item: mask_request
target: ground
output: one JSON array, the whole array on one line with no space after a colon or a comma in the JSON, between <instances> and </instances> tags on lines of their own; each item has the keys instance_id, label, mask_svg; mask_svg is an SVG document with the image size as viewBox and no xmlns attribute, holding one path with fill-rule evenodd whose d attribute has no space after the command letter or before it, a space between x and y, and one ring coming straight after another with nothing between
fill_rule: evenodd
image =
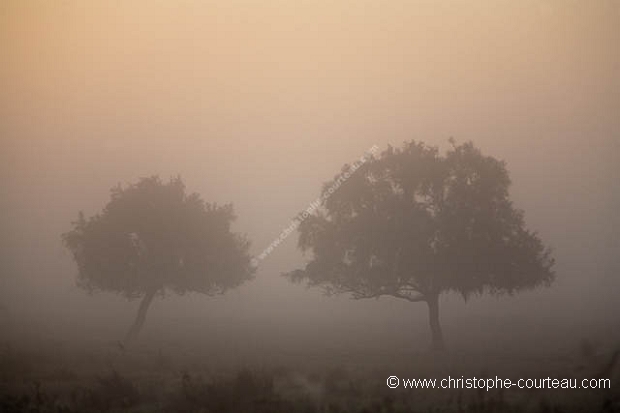
<instances>
[{"instance_id":1,"label":"ground","mask_svg":"<svg viewBox=\"0 0 620 413\"><path fill-rule=\"evenodd\" d=\"M83 336L21 324L8 328L0 346L0 411L13 412L428 412L620 412L619 378L620 362L608 369L618 342L618 329L609 324L580 326L581 339L572 330L546 329L532 335L530 325L513 320L509 333L484 336L466 331L466 326L448 325L449 350L441 355L424 349L424 338L402 333L402 327L392 323L372 332L362 326L330 330L324 326L282 328L275 325L250 326L222 324L199 330L178 329L172 337L154 323L133 345L124 346L107 334ZM403 378L485 377L520 378L611 378L611 389L580 390L487 390L389 389L385 382L391 374ZM487 328L497 332L499 327L487 324Z\"/></svg>"}]
</instances>

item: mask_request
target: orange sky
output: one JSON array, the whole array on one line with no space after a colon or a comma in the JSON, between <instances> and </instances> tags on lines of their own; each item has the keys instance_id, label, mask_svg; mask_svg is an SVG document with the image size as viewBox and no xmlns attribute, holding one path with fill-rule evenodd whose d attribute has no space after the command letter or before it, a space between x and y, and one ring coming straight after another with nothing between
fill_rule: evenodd
<instances>
[{"instance_id":1,"label":"orange sky","mask_svg":"<svg viewBox=\"0 0 620 413\"><path fill-rule=\"evenodd\" d=\"M73 269L59 242L59 235L81 208L91 214L101 207L111 186L147 175L182 175L190 188L209 200L234 203L239 216L237 227L254 239L254 253L260 252L288 224L288 220L315 199L323 182L375 144L381 148L414 138L445 147L448 137L474 141L484 152L506 160L514 181L513 194L534 227L566 256L582 250L584 239L594 240L609 227L596 218L609 207L620 148L620 3L613 1L429 1L200 1L56 2L14 0L0 4L0 158L3 242L10 254L10 270L43 283L72 282ZM300 260L293 238L265 264L264 277L279 286L283 281L275 276ZM45 278L46 271L58 273L58 278ZM41 259L28 259L33 250Z\"/></svg>"}]
</instances>

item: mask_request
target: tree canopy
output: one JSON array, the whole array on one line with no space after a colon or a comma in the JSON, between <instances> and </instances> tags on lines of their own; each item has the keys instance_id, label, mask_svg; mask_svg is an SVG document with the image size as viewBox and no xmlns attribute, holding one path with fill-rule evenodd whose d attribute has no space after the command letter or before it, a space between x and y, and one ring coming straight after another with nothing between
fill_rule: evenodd
<instances>
[{"instance_id":1,"label":"tree canopy","mask_svg":"<svg viewBox=\"0 0 620 413\"><path fill-rule=\"evenodd\" d=\"M292 281L302 281L321 288L327 293L350 293L356 299L388 295L414 302L428 302L434 345L442 348L443 342L438 320L437 297L443 292L456 291L466 298L473 294L487 292L495 294L508 293L550 284L554 278L552 268L554 261L548 248L544 246L538 235L525 227L524 212L514 207L509 197L510 178L504 162L483 154L471 143L457 144L451 139L452 147L443 155L435 148L416 141L407 142L400 148L389 147L379 157L373 157L354 170L346 164L339 175L324 185L321 209L304 219L299 220L299 248L312 254L305 267L286 274ZM348 177L332 195L325 192L345 173Z\"/></svg>"},{"instance_id":2,"label":"tree canopy","mask_svg":"<svg viewBox=\"0 0 620 413\"><path fill-rule=\"evenodd\" d=\"M118 186L112 189L110 200L101 212L88 219L81 213L72 230L63 235L63 240L78 266L78 285L90 292L102 290L121 294L129 299L144 297L141 309L145 313L154 295L167 290L179 294L194 292L210 295L221 294L250 279L254 271L249 253L249 242L244 236L231 232L231 224L235 217L232 204L220 205L204 202L197 193L187 194L181 178L175 178L165 183L156 176L142 179L126 187ZM139 322L134 328L134 335L141 326Z\"/></svg>"}]
</instances>

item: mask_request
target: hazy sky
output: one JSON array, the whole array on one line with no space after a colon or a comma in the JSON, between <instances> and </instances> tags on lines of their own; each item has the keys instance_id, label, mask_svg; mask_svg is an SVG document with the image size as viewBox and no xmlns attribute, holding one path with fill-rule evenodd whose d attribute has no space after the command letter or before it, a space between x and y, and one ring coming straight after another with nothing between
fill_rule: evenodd
<instances>
[{"instance_id":1,"label":"hazy sky","mask_svg":"<svg viewBox=\"0 0 620 413\"><path fill-rule=\"evenodd\" d=\"M609 267L618 261L617 223L620 122L620 1L499 1L196 1L62 2L4 1L0 4L0 203L4 294L28 298L27 285L40 297L52 291L82 296L74 288L75 269L59 238L80 209L91 215L102 207L112 186L152 174L182 175L190 191L197 191L208 201L233 202L239 217L235 228L248 234L258 255L297 213L317 197L321 184L376 143L381 149L414 137L444 148L450 135L460 141L473 140L484 152L507 161L513 181L512 193L518 206L526 210L526 220L557 252L559 277L556 292L546 291L564 304L593 295L587 288L605 288ZM275 313L280 305L294 305L293 298L311 306L329 301L277 277L301 261L294 236L263 262L257 280L230 298L263 304ZM340 309L359 308L358 304L336 300Z\"/></svg>"}]
</instances>

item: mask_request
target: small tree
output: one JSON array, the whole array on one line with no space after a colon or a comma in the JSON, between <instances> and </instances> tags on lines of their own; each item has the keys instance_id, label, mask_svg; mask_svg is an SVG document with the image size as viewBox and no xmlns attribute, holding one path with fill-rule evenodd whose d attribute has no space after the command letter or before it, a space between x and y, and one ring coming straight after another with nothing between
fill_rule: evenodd
<instances>
[{"instance_id":1,"label":"small tree","mask_svg":"<svg viewBox=\"0 0 620 413\"><path fill-rule=\"evenodd\" d=\"M172 179L167 183L162 183L158 177L149 177L124 188L119 185L111 190L111 198L102 212L86 220L81 212L72 230L62 236L65 245L71 252L78 267L78 285L90 292L101 290L121 294L129 299L142 298L135 321L127 333L126 342L131 339L142 329L147 311L155 295L162 294L167 290L180 294L195 292L211 295L221 294L250 279L254 270L248 253L249 243L243 236L231 232L230 226L235 217L231 204L221 206L204 202L197 193L186 194L184 185L180 178Z\"/></svg>"},{"instance_id":2,"label":"small tree","mask_svg":"<svg viewBox=\"0 0 620 413\"><path fill-rule=\"evenodd\" d=\"M323 288L326 293L349 293L357 299L388 295L412 302L427 302L433 349L443 349L444 343L439 320L439 297L442 292L456 291L466 299L473 293L511 294L520 290L550 284L554 278L552 257L536 234L525 229L523 212L514 208L508 196L509 176L504 163L481 153L472 143L457 145L451 140L452 148L442 156L436 148L412 141L397 149L390 147L377 158L373 157L355 169L345 164L341 174L323 186L322 207L305 219L300 218L299 233L299 248L312 251L312 257L305 267L286 274L291 280ZM336 191L326 192L336 183L342 183Z\"/></svg>"}]
</instances>

